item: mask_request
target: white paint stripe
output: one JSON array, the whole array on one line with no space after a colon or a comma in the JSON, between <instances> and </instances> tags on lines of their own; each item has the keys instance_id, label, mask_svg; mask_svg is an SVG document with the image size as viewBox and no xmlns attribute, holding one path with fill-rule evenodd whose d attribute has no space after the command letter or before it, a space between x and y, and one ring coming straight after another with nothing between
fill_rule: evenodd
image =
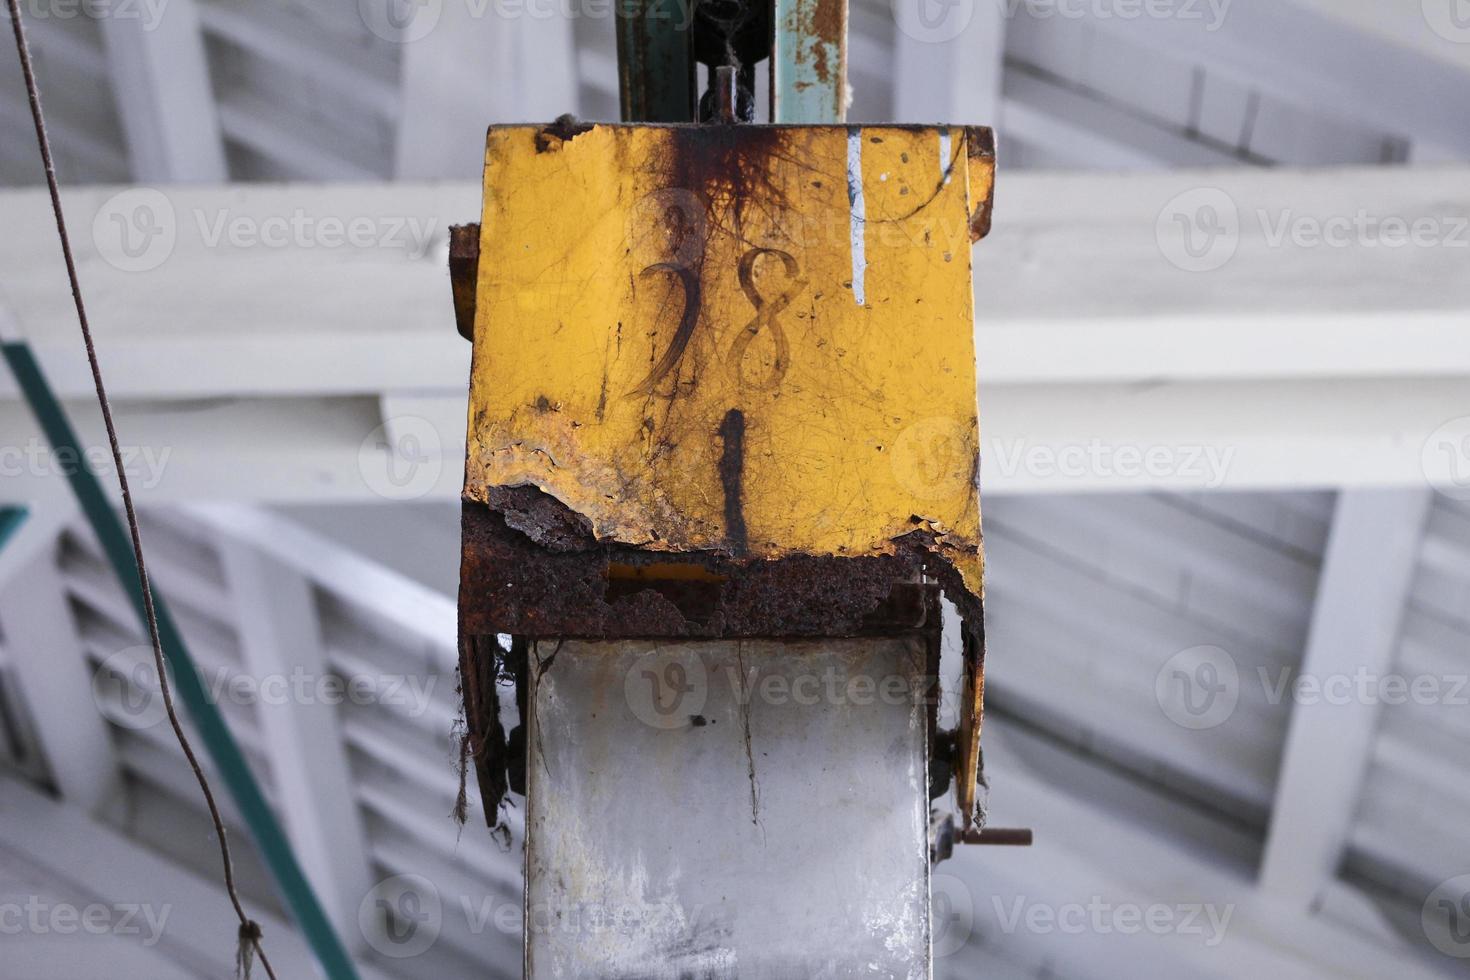
<instances>
[{"instance_id":1,"label":"white paint stripe","mask_svg":"<svg viewBox=\"0 0 1470 980\"><path fill-rule=\"evenodd\" d=\"M859 305L865 305L865 274L866 268L865 245L865 205L862 180L861 156L862 152L861 131L855 128L848 133L847 179L850 207L852 277L852 289L855 301Z\"/></svg>"},{"instance_id":2,"label":"white paint stripe","mask_svg":"<svg viewBox=\"0 0 1470 980\"><path fill-rule=\"evenodd\" d=\"M939 144L939 164L941 177L945 184L949 184L950 176L949 172L951 160L951 137L948 129L941 129L938 134Z\"/></svg>"}]
</instances>

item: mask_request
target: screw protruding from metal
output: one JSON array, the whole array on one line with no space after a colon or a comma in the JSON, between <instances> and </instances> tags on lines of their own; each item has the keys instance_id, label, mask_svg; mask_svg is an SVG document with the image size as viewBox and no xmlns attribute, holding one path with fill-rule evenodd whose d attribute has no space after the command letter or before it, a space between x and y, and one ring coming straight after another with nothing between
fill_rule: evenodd
<instances>
[{"instance_id":1,"label":"screw protruding from metal","mask_svg":"<svg viewBox=\"0 0 1470 980\"><path fill-rule=\"evenodd\" d=\"M716 66L713 88L716 100L715 111L715 121L724 124L733 124L738 121L737 110L738 91L736 70L732 65Z\"/></svg>"},{"instance_id":2,"label":"screw protruding from metal","mask_svg":"<svg viewBox=\"0 0 1470 980\"><path fill-rule=\"evenodd\" d=\"M1032 846L1034 839L1033 829L1027 828L988 828L982 829L970 828L963 833L962 842L967 845L980 845L1026 847Z\"/></svg>"}]
</instances>

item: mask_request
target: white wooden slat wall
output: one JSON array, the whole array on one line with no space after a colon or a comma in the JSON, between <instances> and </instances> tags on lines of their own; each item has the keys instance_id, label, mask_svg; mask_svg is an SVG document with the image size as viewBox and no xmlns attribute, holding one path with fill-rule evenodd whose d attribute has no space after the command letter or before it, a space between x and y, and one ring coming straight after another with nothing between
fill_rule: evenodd
<instances>
[{"instance_id":1,"label":"white wooden slat wall","mask_svg":"<svg viewBox=\"0 0 1470 980\"><path fill-rule=\"evenodd\" d=\"M987 504L989 696L996 709L1024 716L1085 752L1142 774L1262 828L1272 800L1289 703L1273 701L1258 676L1276 677L1300 661L1321 554L1280 544L1245 524L1219 520L1190 500L1167 495L1097 495L1086 497L996 498ZM1155 700L1155 678L1174 654L1198 646L1218 646L1232 657L1241 677L1239 706L1221 726L1199 732L1171 722ZM1259 495L1252 503L1258 521L1276 511L1291 512L1293 495Z\"/></svg>"},{"instance_id":2,"label":"white wooden slat wall","mask_svg":"<svg viewBox=\"0 0 1470 980\"><path fill-rule=\"evenodd\" d=\"M445 911L440 942L412 965L452 975L513 976L520 940L482 917L482 905L519 907L519 859L490 840L472 783L469 823L462 831L451 819L456 780L453 729L457 713L454 638L433 625L453 622L451 600L443 599L451 614L416 623L370 607L318 580L312 584L330 670L345 684L395 682L412 675L429 696L425 710L394 697L361 705L348 698L338 708L357 803L368 833L368 860L374 881L396 874L424 874L439 888ZM123 774L121 797L103 813L118 829L210 881L218 875L218 857L198 789L165 722L139 728L115 695L102 704ZM244 672L235 623L208 527L182 511L145 513L143 527L156 587L165 598L209 686L228 683ZM125 677L148 656L142 631L88 530L79 523L65 534L60 553L61 570L90 674L111 656ZM232 842L243 894L265 908L282 915L272 884L228 795L215 777L215 786ZM281 814L254 706L225 696L218 704L270 803Z\"/></svg>"}]
</instances>

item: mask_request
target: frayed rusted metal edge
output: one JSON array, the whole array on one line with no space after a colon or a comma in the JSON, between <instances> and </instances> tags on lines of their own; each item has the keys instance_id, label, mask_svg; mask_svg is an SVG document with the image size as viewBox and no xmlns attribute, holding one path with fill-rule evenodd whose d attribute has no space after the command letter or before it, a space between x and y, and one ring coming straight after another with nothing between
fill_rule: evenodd
<instances>
[{"instance_id":1,"label":"frayed rusted metal edge","mask_svg":"<svg viewBox=\"0 0 1470 980\"><path fill-rule=\"evenodd\" d=\"M583 518L535 487L493 488L494 507L467 500L463 505L460 611L462 628L473 635L513 634L586 639L702 639L878 636L940 627L939 588L924 579L936 561L920 534L901 541L894 555L851 557L797 555L771 560L742 559L723 554L653 552L594 539Z\"/></svg>"},{"instance_id":2,"label":"frayed rusted metal edge","mask_svg":"<svg viewBox=\"0 0 1470 980\"><path fill-rule=\"evenodd\" d=\"M551 526L538 529L530 511L507 510L491 500L491 506L466 501L461 603L461 635L505 633L613 639L891 635L897 629L938 628L936 597L922 585L922 576L935 578L960 610L964 635L964 671L960 729L954 733L958 803L966 824L983 823L983 804L977 798L977 783L984 785L979 740L983 706L985 639L982 597L971 592L943 547L922 529L895 540L895 554L857 558L802 556L752 562L706 554L653 553L583 540L586 527L576 527L559 541ZM489 591L475 586L475 568L486 574L500 559L510 561L498 569L531 568L528 585L542 584L543 597L562 594L545 590L557 582L579 586L595 597L600 587L602 608L576 621L565 601L544 609L525 601L530 591L520 593L515 602L493 594L497 575L488 575ZM995 156L994 133L986 127L965 127L965 147L975 173L984 173L984 184L972 186L971 235L975 242L989 233L992 215ZM634 576L615 583L614 566L635 570L672 564L704 569L709 578L658 579L657 575ZM536 142L543 153L575 138L587 129L558 119ZM825 608L819 600L833 591L838 590L856 587L863 595L856 620L851 607ZM745 590L746 608L730 618L724 593L731 578L757 587ZM907 614L892 615L906 603L891 601L906 589L910 591L909 607L923 608L932 625L912 626ZM459 277L475 280L474 264L454 270L458 319ZM482 545L511 542L507 547L472 548L476 528ZM887 598L873 602L880 584L887 582ZM471 290L467 310L472 328L474 295ZM552 560L567 560L565 568L547 569ZM701 602L717 612L700 617ZM549 627L560 621L563 627L581 624L575 631ZM719 585L712 603L709 579ZM785 614L774 596L786 596ZM828 584L802 588L809 579ZM519 630L514 623L540 628ZM473 240L478 253L478 225Z\"/></svg>"},{"instance_id":3,"label":"frayed rusted metal edge","mask_svg":"<svg viewBox=\"0 0 1470 980\"><path fill-rule=\"evenodd\" d=\"M950 772L964 826L983 825L984 813L976 789L984 784L979 743L983 705L985 633L982 599L967 590L959 570L944 558L931 531L917 530L895 542L897 554L856 558L797 556L773 560L738 560L726 555L653 553L595 540L585 519L535 487L495 488L495 507L465 500L462 512L463 544L460 599L461 667L468 745L489 826L501 828L503 807L524 765L524 742L502 728L496 683L515 679L515 646L523 651L528 638L627 640L887 636L906 632L923 634L937 661L941 624L939 592L953 600L961 616L964 667L958 729L945 733L930 719L930 737L938 765L930 774L936 785ZM514 636L509 656L495 637ZM524 719L522 683L516 685L518 706Z\"/></svg>"},{"instance_id":4,"label":"frayed rusted metal edge","mask_svg":"<svg viewBox=\"0 0 1470 980\"><path fill-rule=\"evenodd\" d=\"M970 163L972 188L980 174L985 174L985 195L980 201L970 201L970 230L972 242L977 242L989 235L992 223L994 199L994 177L997 157L994 131L990 127L970 126L965 128L966 135L965 144Z\"/></svg>"},{"instance_id":5,"label":"frayed rusted metal edge","mask_svg":"<svg viewBox=\"0 0 1470 980\"><path fill-rule=\"evenodd\" d=\"M468 809L467 787L468 769L473 767L487 824L494 830L503 827L503 810L507 788L507 739L500 717L498 686L505 662L505 653L494 636L477 636L466 633L461 627L459 635L459 686L463 715L463 731L458 733L459 789L452 816L461 826L466 822Z\"/></svg>"}]
</instances>

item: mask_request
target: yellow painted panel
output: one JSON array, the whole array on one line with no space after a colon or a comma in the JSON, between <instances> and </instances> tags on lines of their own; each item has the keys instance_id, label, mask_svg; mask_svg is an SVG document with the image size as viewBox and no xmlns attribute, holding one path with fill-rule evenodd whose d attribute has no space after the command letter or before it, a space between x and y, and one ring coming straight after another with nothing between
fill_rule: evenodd
<instances>
[{"instance_id":1,"label":"yellow painted panel","mask_svg":"<svg viewBox=\"0 0 1470 980\"><path fill-rule=\"evenodd\" d=\"M806 554L856 556L891 553L899 537L926 530L975 595L981 594L980 519L976 486L978 448L970 247L971 196L989 192L989 173L970 175L972 130L927 128L599 126L562 138L537 127L493 127L487 145L465 497L485 501L487 487L534 484L587 518L598 538L660 551L720 550L757 559Z\"/></svg>"}]
</instances>

